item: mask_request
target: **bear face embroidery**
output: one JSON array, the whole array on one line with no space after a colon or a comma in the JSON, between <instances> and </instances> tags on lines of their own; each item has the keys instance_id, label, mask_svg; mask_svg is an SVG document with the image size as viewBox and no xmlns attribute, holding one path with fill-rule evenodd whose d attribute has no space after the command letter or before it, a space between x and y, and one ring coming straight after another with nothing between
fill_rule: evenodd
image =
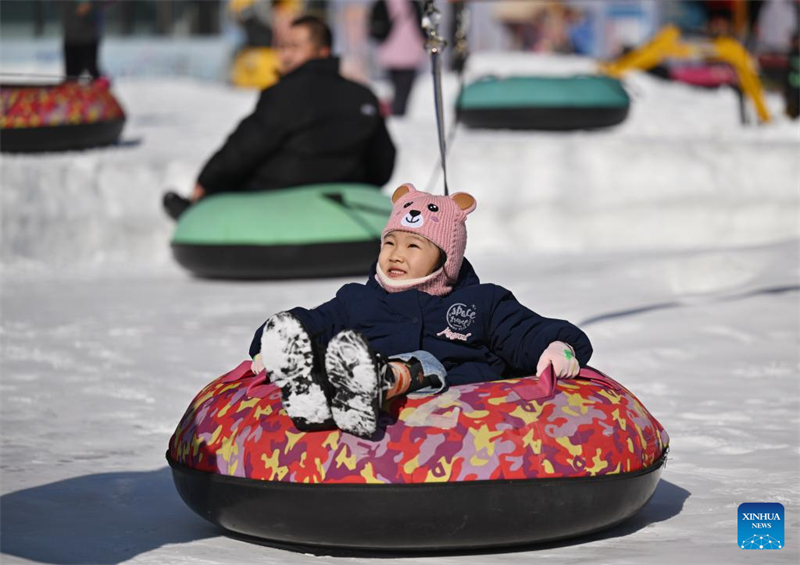
<instances>
[{"instance_id":1,"label":"bear face embroidery","mask_svg":"<svg viewBox=\"0 0 800 565\"><path fill-rule=\"evenodd\" d=\"M440 210L438 205L430 200L436 197L428 196L427 198L421 197L405 203L398 211L395 215L402 215L401 225L413 229L419 229L425 225L426 219L434 223L439 223L440 219L438 214Z\"/></svg>"}]
</instances>

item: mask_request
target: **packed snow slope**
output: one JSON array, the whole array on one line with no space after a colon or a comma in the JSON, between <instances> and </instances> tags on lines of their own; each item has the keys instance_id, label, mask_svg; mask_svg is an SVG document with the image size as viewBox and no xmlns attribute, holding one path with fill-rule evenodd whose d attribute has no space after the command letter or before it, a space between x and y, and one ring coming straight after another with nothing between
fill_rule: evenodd
<instances>
[{"instance_id":1,"label":"packed snow slope","mask_svg":"<svg viewBox=\"0 0 800 565\"><path fill-rule=\"evenodd\" d=\"M702 91L637 73L625 81L633 100L629 119L617 128L595 132L551 133L457 130L448 163L451 189L472 192L479 207L470 217L468 255L482 279L509 287L520 301L544 315L569 319L584 328L596 348L592 364L629 386L672 436L670 459L652 501L633 520L607 532L572 541L482 554L386 556L387 560L420 564L519 564L545 558L557 563L796 563L800 557L800 263L799 226L800 126L780 117L781 99L769 97L776 122L762 127L741 127L735 95L728 91ZM328 299L345 280L238 283L192 279L172 263L168 245L172 226L160 210L160 192L169 185L188 192L201 165L255 101L255 93L189 80L125 79L113 86L129 115L122 145L88 152L29 156L0 156L2 231L0 399L0 560L4 563L350 563L367 561L363 554L314 555L234 540L193 514L177 497L163 457L171 433L196 391L245 357L253 330L270 314L294 305L312 306ZM436 163L437 148L429 79L423 76L414 92L410 116L389 122L399 149L398 167L386 191L407 180L425 189ZM786 508L786 548L757 555L737 548L737 506L744 502L781 502ZM563 72L587 70L587 61L490 57L476 60L472 73ZM457 88L455 77L446 76L446 97L451 100Z\"/></svg>"}]
</instances>

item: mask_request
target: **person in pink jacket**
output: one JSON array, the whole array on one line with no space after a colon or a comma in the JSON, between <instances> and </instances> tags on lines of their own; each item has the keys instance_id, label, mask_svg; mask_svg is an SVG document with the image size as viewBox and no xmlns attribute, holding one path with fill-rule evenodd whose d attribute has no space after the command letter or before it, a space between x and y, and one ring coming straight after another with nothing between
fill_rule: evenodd
<instances>
[{"instance_id":1,"label":"person in pink jacket","mask_svg":"<svg viewBox=\"0 0 800 565\"><path fill-rule=\"evenodd\" d=\"M388 36L378 48L377 61L387 71L394 88L394 95L392 103L392 114L400 116L405 114L408 101L418 69L425 57L424 42L420 21L421 7L410 0L384 0L391 26Z\"/></svg>"}]
</instances>

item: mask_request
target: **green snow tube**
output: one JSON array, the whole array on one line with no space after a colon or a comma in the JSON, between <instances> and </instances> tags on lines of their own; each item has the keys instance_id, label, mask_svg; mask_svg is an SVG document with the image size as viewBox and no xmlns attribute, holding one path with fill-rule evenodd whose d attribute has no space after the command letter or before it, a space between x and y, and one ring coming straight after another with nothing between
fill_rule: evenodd
<instances>
[{"instance_id":1,"label":"green snow tube","mask_svg":"<svg viewBox=\"0 0 800 565\"><path fill-rule=\"evenodd\" d=\"M627 117L631 100L619 81L605 76L578 75L569 77L510 77L506 78L486 77L464 87L457 100L457 110L460 120L469 127L559 131L602 128L618 124Z\"/></svg>"},{"instance_id":2,"label":"green snow tube","mask_svg":"<svg viewBox=\"0 0 800 565\"><path fill-rule=\"evenodd\" d=\"M223 193L208 197L188 209L180 218L172 242L172 250L178 263L200 277L240 279L273 279L330 277L367 274L380 249L380 235L391 211L391 201L374 186L348 183L303 186L255 193Z\"/></svg>"}]
</instances>

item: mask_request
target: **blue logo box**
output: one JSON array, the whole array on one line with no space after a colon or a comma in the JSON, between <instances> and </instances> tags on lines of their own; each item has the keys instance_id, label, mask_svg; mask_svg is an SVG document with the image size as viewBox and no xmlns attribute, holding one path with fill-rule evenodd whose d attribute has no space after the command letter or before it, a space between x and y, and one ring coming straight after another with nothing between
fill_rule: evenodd
<instances>
[{"instance_id":1,"label":"blue logo box","mask_svg":"<svg viewBox=\"0 0 800 565\"><path fill-rule=\"evenodd\" d=\"M753 550L782 549L785 544L784 511L783 505L779 503L743 503L738 508L738 544L740 549Z\"/></svg>"}]
</instances>

